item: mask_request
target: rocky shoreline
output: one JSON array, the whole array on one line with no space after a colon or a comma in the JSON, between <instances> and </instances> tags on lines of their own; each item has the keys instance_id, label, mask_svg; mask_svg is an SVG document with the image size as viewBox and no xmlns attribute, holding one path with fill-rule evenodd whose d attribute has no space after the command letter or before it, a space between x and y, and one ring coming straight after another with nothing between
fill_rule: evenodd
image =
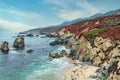
<instances>
[{"instance_id":1,"label":"rocky shoreline","mask_svg":"<svg viewBox=\"0 0 120 80\"><path fill-rule=\"evenodd\" d=\"M66 42L61 43L62 46L63 44L66 48L70 49L70 53L65 53L66 54L65 56L73 60L73 61L77 60L78 63L75 63L75 66L72 68L71 68L63 73L64 79L62 80L120 80L120 47L120 41L118 40L112 40L108 38L105 38L97 36L92 40L90 41L83 35L76 36L73 34L65 34L60 37L56 39L55 38L54 45L61 45L57 43L61 41L60 39L64 39L66 40L62 40L63 41L67 40L67 44ZM63 57L64 54L61 50L61 53L54 53L54 56L51 58L58 58ZM81 66L83 65L79 64L80 62L84 63L88 62L91 64L83 64L86 66L82 67ZM91 73L86 73L86 72L87 71ZM85 70L84 72L84 67L85 69L86 71ZM48 55L51 56L51 54ZM84 74L86 75L83 75ZM84 77L85 76L87 77Z\"/></svg>"}]
</instances>

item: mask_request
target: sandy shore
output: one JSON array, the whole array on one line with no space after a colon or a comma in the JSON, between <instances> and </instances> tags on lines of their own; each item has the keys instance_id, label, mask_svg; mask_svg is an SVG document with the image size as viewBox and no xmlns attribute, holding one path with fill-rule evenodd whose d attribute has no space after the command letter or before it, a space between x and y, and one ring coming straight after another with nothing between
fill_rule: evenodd
<instances>
[{"instance_id":1,"label":"sandy shore","mask_svg":"<svg viewBox=\"0 0 120 80\"><path fill-rule=\"evenodd\" d=\"M75 65L70 65L66 67L61 71L59 72L59 76L58 74L56 80L96 80L97 78L96 70L100 67L96 67L92 65L85 63L77 61L75 61Z\"/></svg>"}]
</instances>

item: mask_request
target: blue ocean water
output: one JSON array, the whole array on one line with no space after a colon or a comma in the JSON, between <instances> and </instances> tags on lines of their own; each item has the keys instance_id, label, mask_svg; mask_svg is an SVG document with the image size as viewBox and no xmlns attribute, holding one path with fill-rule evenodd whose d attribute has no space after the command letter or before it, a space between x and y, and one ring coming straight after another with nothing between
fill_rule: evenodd
<instances>
[{"instance_id":1,"label":"blue ocean water","mask_svg":"<svg viewBox=\"0 0 120 80\"><path fill-rule=\"evenodd\" d=\"M56 59L50 62L48 59L48 55L49 51L55 50L59 52L62 48L63 49L65 48L62 46L50 46L49 43L55 39L51 38L41 38L42 36L41 34L39 37L35 37L29 38L31 37L25 37L25 46L24 50L15 50L12 46L14 40L17 33L13 32L0 32L0 43L1 45L3 41L7 41L9 42L9 46L10 50L8 54L5 54L0 51L0 80L54 80L54 78L55 74L59 73L58 71L63 68L68 64L65 59L66 58ZM30 49L30 48L35 50L31 53L27 53L27 50Z\"/></svg>"}]
</instances>

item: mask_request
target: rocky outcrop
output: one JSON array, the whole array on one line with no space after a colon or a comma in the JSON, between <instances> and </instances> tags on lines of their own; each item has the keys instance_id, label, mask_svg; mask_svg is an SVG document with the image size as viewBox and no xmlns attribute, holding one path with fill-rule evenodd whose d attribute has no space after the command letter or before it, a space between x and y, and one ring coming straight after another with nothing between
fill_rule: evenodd
<instances>
[{"instance_id":1,"label":"rocky outcrop","mask_svg":"<svg viewBox=\"0 0 120 80\"><path fill-rule=\"evenodd\" d=\"M63 50L59 53L62 55L67 55L67 54L66 50Z\"/></svg>"},{"instance_id":2,"label":"rocky outcrop","mask_svg":"<svg viewBox=\"0 0 120 80\"><path fill-rule=\"evenodd\" d=\"M9 43L6 41L4 41L1 46L1 50L4 52L8 52L9 50L9 46L8 48Z\"/></svg>"},{"instance_id":3,"label":"rocky outcrop","mask_svg":"<svg viewBox=\"0 0 120 80\"><path fill-rule=\"evenodd\" d=\"M89 54L90 56L90 51L92 48L92 47L89 41L86 40L84 36L81 36L79 40L79 45L77 51L77 55L75 55L79 57L77 58L82 61L88 61L90 57Z\"/></svg>"},{"instance_id":4,"label":"rocky outcrop","mask_svg":"<svg viewBox=\"0 0 120 80\"><path fill-rule=\"evenodd\" d=\"M105 62L105 61L109 61L111 57L115 56L119 54L119 50L118 47L119 45L115 40L113 41L109 39L104 39L101 37L96 37L94 41L94 43L95 47L91 49L90 54L90 59L93 63L94 65L99 66L101 66L99 65Z\"/></svg>"},{"instance_id":5,"label":"rocky outcrop","mask_svg":"<svg viewBox=\"0 0 120 80\"><path fill-rule=\"evenodd\" d=\"M57 39L49 44L52 45L61 45L69 43L68 42L68 40L59 38L55 38Z\"/></svg>"},{"instance_id":6,"label":"rocky outcrop","mask_svg":"<svg viewBox=\"0 0 120 80\"><path fill-rule=\"evenodd\" d=\"M49 57L54 58L60 58L60 55L56 52L49 52Z\"/></svg>"},{"instance_id":7,"label":"rocky outcrop","mask_svg":"<svg viewBox=\"0 0 120 80\"><path fill-rule=\"evenodd\" d=\"M101 37L95 37L94 42L94 46L92 47L90 42L83 36L81 36L81 37L76 40L76 41L74 40L71 44L71 51L69 55L70 57L71 55L73 59L77 59L81 61L88 61L92 62L95 66L99 66L105 62L105 61L109 61L111 57L113 57L117 55L120 55L119 44L120 46L119 41L115 41L115 40L113 41L110 39L109 38L105 39ZM69 41L68 43L70 43Z\"/></svg>"},{"instance_id":8,"label":"rocky outcrop","mask_svg":"<svg viewBox=\"0 0 120 80\"><path fill-rule=\"evenodd\" d=\"M13 44L13 48L14 47L19 49L24 47L25 46L24 39L23 37L19 36L15 39L15 40Z\"/></svg>"},{"instance_id":9,"label":"rocky outcrop","mask_svg":"<svg viewBox=\"0 0 120 80\"><path fill-rule=\"evenodd\" d=\"M116 56L111 58L108 62L103 62L105 63L101 65L100 70L98 74L99 76L98 75L98 80L120 80L120 56L116 55Z\"/></svg>"}]
</instances>

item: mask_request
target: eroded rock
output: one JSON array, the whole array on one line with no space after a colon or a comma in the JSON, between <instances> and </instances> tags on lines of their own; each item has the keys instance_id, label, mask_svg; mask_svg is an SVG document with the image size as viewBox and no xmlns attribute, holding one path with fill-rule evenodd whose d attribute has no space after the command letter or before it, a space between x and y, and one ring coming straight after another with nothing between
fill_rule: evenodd
<instances>
[{"instance_id":1,"label":"eroded rock","mask_svg":"<svg viewBox=\"0 0 120 80\"><path fill-rule=\"evenodd\" d=\"M13 44L13 47L18 48L19 48L19 49L24 47L25 46L24 39L22 36L18 36L15 40Z\"/></svg>"},{"instance_id":2,"label":"eroded rock","mask_svg":"<svg viewBox=\"0 0 120 80\"><path fill-rule=\"evenodd\" d=\"M6 41L4 41L1 46L1 50L4 52L8 52L9 50L9 46L8 48L9 43Z\"/></svg>"},{"instance_id":3,"label":"eroded rock","mask_svg":"<svg viewBox=\"0 0 120 80\"><path fill-rule=\"evenodd\" d=\"M49 52L49 57L56 58L60 58L60 55L56 52Z\"/></svg>"}]
</instances>

